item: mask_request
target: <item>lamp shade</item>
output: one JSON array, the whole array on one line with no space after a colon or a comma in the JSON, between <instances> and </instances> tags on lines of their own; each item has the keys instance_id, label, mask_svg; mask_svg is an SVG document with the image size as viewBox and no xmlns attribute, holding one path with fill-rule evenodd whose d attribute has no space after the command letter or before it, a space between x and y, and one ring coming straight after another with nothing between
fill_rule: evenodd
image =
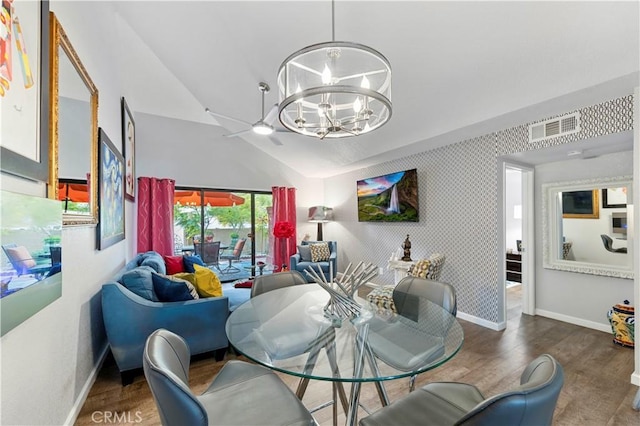
<instances>
[{"instance_id":1,"label":"lamp shade","mask_svg":"<svg viewBox=\"0 0 640 426\"><path fill-rule=\"evenodd\" d=\"M322 206L315 206L309 208L308 220L311 222L321 223L326 222L333 220L333 209L328 207Z\"/></svg>"}]
</instances>

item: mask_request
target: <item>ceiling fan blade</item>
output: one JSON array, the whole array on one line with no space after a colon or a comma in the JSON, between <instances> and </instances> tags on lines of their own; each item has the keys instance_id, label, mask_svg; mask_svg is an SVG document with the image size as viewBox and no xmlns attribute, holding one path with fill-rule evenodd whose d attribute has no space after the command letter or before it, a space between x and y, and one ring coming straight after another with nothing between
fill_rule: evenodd
<instances>
[{"instance_id":1,"label":"ceiling fan blade","mask_svg":"<svg viewBox=\"0 0 640 426\"><path fill-rule=\"evenodd\" d=\"M205 111L212 115L212 116L229 120L234 121L251 126L253 124L246 121L235 118L225 115L217 113L212 111L208 108L205 108Z\"/></svg>"},{"instance_id":2,"label":"ceiling fan blade","mask_svg":"<svg viewBox=\"0 0 640 426\"><path fill-rule=\"evenodd\" d=\"M278 109L278 104L274 104L265 117L263 121L268 124L273 126L275 121L277 117Z\"/></svg>"},{"instance_id":3,"label":"ceiling fan blade","mask_svg":"<svg viewBox=\"0 0 640 426\"><path fill-rule=\"evenodd\" d=\"M228 134L222 136L229 137L234 137L249 133L254 131L251 129L247 129L245 130L244 130Z\"/></svg>"},{"instance_id":4,"label":"ceiling fan blade","mask_svg":"<svg viewBox=\"0 0 640 426\"><path fill-rule=\"evenodd\" d=\"M281 141L276 138L272 136L269 136L269 139L274 145L281 146L284 144Z\"/></svg>"}]
</instances>

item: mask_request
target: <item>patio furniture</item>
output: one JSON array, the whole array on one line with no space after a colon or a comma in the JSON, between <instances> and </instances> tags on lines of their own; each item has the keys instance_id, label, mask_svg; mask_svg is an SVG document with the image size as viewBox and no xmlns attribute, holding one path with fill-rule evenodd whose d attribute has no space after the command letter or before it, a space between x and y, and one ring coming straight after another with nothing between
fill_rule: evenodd
<instances>
[{"instance_id":1,"label":"patio furniture","mask_svg":"<svg viewBox=\"0 0 640 426\"><path fill-rule=\"evenodd\" d=\"M224 274L228 274L232 272L239 272L240 269L232 265L232 261L239 261L247 238L243 238L238 240L231 253L227 254L220 255L220 259L228 260L228 266L220 271L220 272Z\"/></svg>"},{"instance_id":2,"label":"patio furniture","mask_svg":"<svg viewBox=\"0 0 640 426\"><path fill-rule=\"evenodd\" d=\"M8 259L15 270L18 276L30 274L33 274L36 279L39 280L43 278L47 274L51 268L51 264L42 265L38 265L36 261L33 258L30 252L23 246L18 246L11 242L10 244L2 245L2 248Z\"/></svg>"},{"instance_id":3,"label":"patio furniture","mask_svg":"<svg viewBox=\"0 0 640 426\"><path fill-rule=\"evenodd\" d=\"M208 266L213 266L220 271L219 260L220 255L221 241L216 241L214 242L195 243L194 246L195 254L200 256L204 263Z\"/></svg>"}]
</instances>

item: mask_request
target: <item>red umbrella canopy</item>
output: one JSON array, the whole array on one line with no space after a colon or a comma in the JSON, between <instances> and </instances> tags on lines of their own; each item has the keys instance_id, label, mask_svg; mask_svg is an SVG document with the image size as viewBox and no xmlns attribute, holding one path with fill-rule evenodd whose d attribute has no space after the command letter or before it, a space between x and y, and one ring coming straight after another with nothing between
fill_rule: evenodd
<instances>
[{"instance_id":1,"label":"red umbrella canopy","mask_svg":"<svg viewBox=\"0 0 640 426\"><path fill-rule=\"evenodd\" d=\"M240 205L244 203L246 199L228 192L206 191L204 193L204 204L213 207L220 207ZM200 191L175 191L174 196L174 204L196 206L200 206L202 201Z\"/></svg>"},{"instance_id":2,"label":"red umbrella canopy","mask_svg":"<svg viewBox=\"0 0 640 426\"><path fill-rule=\"evenodd\" d=\"M72 183L58 183L58 199L62 201L68 200L74 202L81 202L88 203L89 199L88 184Z\"/></svg>"}]
</instances>

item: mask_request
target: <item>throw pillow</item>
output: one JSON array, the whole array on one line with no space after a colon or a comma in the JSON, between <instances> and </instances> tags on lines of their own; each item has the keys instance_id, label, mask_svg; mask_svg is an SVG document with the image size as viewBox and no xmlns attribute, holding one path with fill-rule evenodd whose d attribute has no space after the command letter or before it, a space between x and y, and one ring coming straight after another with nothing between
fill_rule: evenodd
<instances>
[{"instance_id":1,"label":"throw pillow","mask_svg":"<svg viewBox=\"0 0 640 426\"><path fill-rule=\"evenodd\" d=\"M164 260L161 255L155 252L148 252L143 255L144 259L138 264L141 266L148 266L155 270L158 274L166 274L166 268Z\"/></svg>"},{"instance_id":2,"label":"throw pillow","mask_svg":"<svg viewBox=\"0 0 640 426\"><path fill-rule=\"evenodd\" d=\"M165 255L163 257L166 267L166 275L173 275L181 272L185 272L185 269L183 260L183 256L169 256Z\"/></svg>"},{"instance_id":3,"label":"throw pillow","mask_svg":"<svg viewBox=\"0 0 640 426\"><path fill-rule=\"evenodd\" d=\"M200 297L218 297L222 296L222 286L220 281L216 274L210 269L204 266L194 264L195 273L196 289Z\"/></svg>"},{"instance_id":4,"label":"throw pillow","mask_svg":"<svg viewBox=\"0 0 640 426\"><path fill-rule=\"evenodd\" d=\"M146 266L141 266L124 273L120 279L120 282L128 289L139 296L151 301L160 301L155 293L152 278L153 268Z\"/></svg>"},{"instance_id":5,"label":"throw pillow","mask_svg":"<svg viewBox=\"0 0 640 426\"><path fill-rule=\"evenodd\" d=\"M174 277L189 281L191 284L195 286L196 282L195 277L195 273L181 272L173 275Z\"/></svg>"},{"instance_id":6,"label":"throw pillow","mask_svg":"<svg viewBox=\"0 0 640 426\"><path fill-rule=\"evenodd\" d=\"M22 269L28 269L36 266L36 262L31 256L28 250L23 246L16 246L18 247L6 248L5 249L9 258L13 259Z\"/></svg>"},{"instance_id":7,"label":"throw pillow","mask_svg":"<svg viewBox=\"0 0 640 426\"><path fill-rule=\"evenodd\" d=\"M300 255L301 261L308 262L312 261L311 260L311 255L310 246L308 245L298 245L297 248L298 248L298 252Z\"/></svg>"},{"instance_id":8,"label":"throw pillow","mask_svg":"<svg viewBox=\"0 0 640 426\"><path fill-rule=\"evenodd\" d=\"M328 261L330 257L330 252L329 248L328 243L315 243L309 245L311 254L311 262L317 262Z\"/></svg>"},{"instance_id":9,"label":"throw pillow","mask_svg":"<svg viewBox=\"0 0 640 426\"><path fill-rule=\"evenodd\" d=\"M172 302L192 300L200 297L194 297L193 294L198 296L196 291L192 284L185 280L165 275L154 273L152 273L153 288L161 302Z\"/></svg>"},{"instance_id":10,"label":"throw pillow","mask_svg":"<svg viewBox=\"0 0 640 426\"><path fill-rule=\"evenodd\" d=\"M195 273L195 270L193 265L196 264L201 266L205 266L204 262L202 260L199 255L193 255L191 256L184 256L183 259L184 267L184 271L190 273Z\"/></svg>"},{"instance_id":11,"label":"throw pillow","mask_svg":"<svg viewBox=\"0 0 640 426\"><path fill-rule=\"evenodd\" d=\"M235 283L234 286L236 288L251 288L253 283L253 281L251 280L243 280L245 281L240 281Z\"/></svg>"},{"instance_id":12,"label":"throw pillow","mask_svg":"<svg viewBox=\"0 0 640 426\"><path fill-rule=\"evenodd\" d=\"M426 259L422 259L415 264L409 271L409 275L416 277L422 278L426 278L429 271L430 264L431 264L430 260Z\"/></svg>"}]
</instances>

